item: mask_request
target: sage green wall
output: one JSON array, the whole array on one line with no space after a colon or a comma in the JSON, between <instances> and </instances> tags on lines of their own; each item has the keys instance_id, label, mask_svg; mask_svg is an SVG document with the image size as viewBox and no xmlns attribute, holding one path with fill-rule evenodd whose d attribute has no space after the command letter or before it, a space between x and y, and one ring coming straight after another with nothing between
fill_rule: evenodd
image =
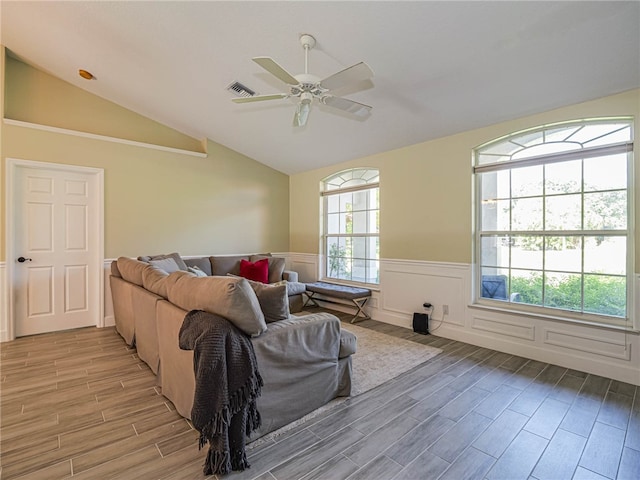
<instances>
[{"instance_id":1,"label":"sage green wall","mask_svg":"<svg viewBox=\"0 0 640 480\"><path fill-rule=\"evenodd\" d=\"M469 264L472 260L472 149L481 144L512 132L552 122L602 116L634 115L636 119L636 133L640 116L640 89L619 94L427 142L296 175L290 176L290 206L291 252L318 253L320 244L320 212L319 187L321 179L330 174L348 168L364 166L378 168L380 172L380 192L381 212L380 216L381 258L452 262ZM636 185L640 185L640 155L635 154ZM636 225L640 224L639 194L635 197ZM636 234L636 251L640 245L640 239Z\"/></svg>"},{"instance_id":2,"label":"sage green wall","mask_svg":"<svg viewBox=\"0 0 640 480\"><path fill-rule=\"evenodd\" d=\"M5 118L124 139L181 149L204 152L202 141L193 138L95 95L30 66L8 55L6 59L6 99L4 113ZM88 83L100 80L79 80Z\"/></svg>"},{"instance_id":3,"label":"sage green wall","mask_svg":"<svg viewBox=\"0 0 640 480\"><path fill-rule=\"evenodd\" d=\"M289 250L289 213L288 176L214 142L207 141L208 157L204 158L5 124L1 130L2 178L0 182L3 186L7 158L13 158L103 168L105 181L105 258L177 251L185 255L238 253ZM7 93L5 102L11 105L11 114L25 121L33 121L32 112L38 117L59 126L69 115L75 123L83 118L77 110L59 109L46 102L41 105L45 111L55 107L55 111L39 112L31 102L40 100L51 86L57 95L82 96L92 102L91 116L102 116L102 99L88 97L76 87L68 85L60 89L59 80L11 59L6 62ZM121 117L130 127L132 140L144 141L148 132L154 129L143 116L131 122L132 112L112 105L106 105L107 117L117 123ZM0 238L5 239L5 196L0 214ZM34 91L10 84L26 78ZM5 260L5 247L2 243L0 260ZM92 133L107 134L102 130ZM175 139L183 134L175 133Z\"/></svg>"}]
</instances>

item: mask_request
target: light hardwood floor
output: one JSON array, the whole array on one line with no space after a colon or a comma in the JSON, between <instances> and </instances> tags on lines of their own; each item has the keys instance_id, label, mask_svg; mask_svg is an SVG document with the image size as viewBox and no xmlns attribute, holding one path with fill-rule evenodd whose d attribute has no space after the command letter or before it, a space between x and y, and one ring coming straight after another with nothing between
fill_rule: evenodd
<instances>
[{"instance_id":1,"label":"light hardwood floor","mask_svg":"<svg viewBox=\"0 0 640 480\"><path fill-rule=\"evenodd\" d=\"M426 479L630 479L640 479L640 387L433 336L421 336L408 330L370 320L358 325L443 349L442 354L374 390L348 400L342 406L250 451L251 469L227 476L233 479L287 480ZM0 437L1 478L56 479L201 479L205 450L197 451L197 434L162 395L150 370L112 329L86 329L28 337L0 345L1 416Z\"/></svg>"}]
</instances>

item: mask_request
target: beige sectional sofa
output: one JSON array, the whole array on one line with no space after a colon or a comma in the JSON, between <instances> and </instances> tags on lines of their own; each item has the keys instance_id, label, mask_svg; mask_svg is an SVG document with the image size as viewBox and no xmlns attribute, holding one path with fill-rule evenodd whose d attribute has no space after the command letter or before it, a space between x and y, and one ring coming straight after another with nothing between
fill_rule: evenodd
<instances>
[{"instance_id":1,"label":"beige sectional sofa","mask_svg":"<svg viewBox=\"0 0 640 480\"><path fill-rule=\"evenodd\" d=\"M195 386L193 367L193 351L179 350L178 333L188 310L199 309L225 317L251 337L264 386L257 404L262 418L262 427L251 438L257 438L299 418L337 397L350 395L352 374L351 357L356 347L355 336L341 329L339 318L327 313L292 315L302 304L294 281L268 287L255 285L243 278L235 276L240 259L252 257L213 256L196 259L183 259L177 270L170 273L161 268L163 258L142 257L138 260L122 257L112 263L110 281L114 306L116 329L128 344L136 346L139 356L157 376L163 395L171 400L181 415L190 418ZM274 275L282 270L279 264L272 273L271 264L281 263L278 258L269 262L270 281L278 279ZM297 280L291 271L286 278Z\"/></svg>"}]
</instances>

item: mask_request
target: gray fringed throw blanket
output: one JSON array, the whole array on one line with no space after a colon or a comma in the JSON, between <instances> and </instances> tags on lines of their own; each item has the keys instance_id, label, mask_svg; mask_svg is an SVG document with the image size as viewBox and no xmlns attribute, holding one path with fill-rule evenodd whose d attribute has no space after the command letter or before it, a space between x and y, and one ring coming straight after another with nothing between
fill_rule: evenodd
<instances>
[{"instance_id":1,"label":"gray fringed throw blanket","mask_svg":"<svg viewBox=\"0 0 640 480\"><path fill-rule=\"evenodd\" d=\"M205 475L228 473L232 470L243 470L249 467L245 451L245 441L247 436L261 426L261 419L256 407L256 400L260 395L263 382L258 370L255 354L250 338L224 318L203 311L193 310L186 315L179 333L179 347L184 350L194 350L195 393L191 416L193 425L200 432L199 449L209 442L209 448L204 467Z\"/></svg>"}]
</instances>

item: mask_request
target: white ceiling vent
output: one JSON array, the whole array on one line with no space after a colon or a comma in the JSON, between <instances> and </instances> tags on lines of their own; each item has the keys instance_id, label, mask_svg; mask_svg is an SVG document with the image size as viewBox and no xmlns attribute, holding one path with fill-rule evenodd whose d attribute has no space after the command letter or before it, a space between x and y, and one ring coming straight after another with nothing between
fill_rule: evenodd
<instances>
[{"instance_id":1,"label":"white ceiling vent","mask_svg":"<svg viewBox=\"0 0 640 480\"><path fill-rule=\"evenodd\" d=\"M255 96L256 92L250 89L239 82L235 81L226 88L233 93L238 97L250 97Z\"/></svg>"}]
</instances>

